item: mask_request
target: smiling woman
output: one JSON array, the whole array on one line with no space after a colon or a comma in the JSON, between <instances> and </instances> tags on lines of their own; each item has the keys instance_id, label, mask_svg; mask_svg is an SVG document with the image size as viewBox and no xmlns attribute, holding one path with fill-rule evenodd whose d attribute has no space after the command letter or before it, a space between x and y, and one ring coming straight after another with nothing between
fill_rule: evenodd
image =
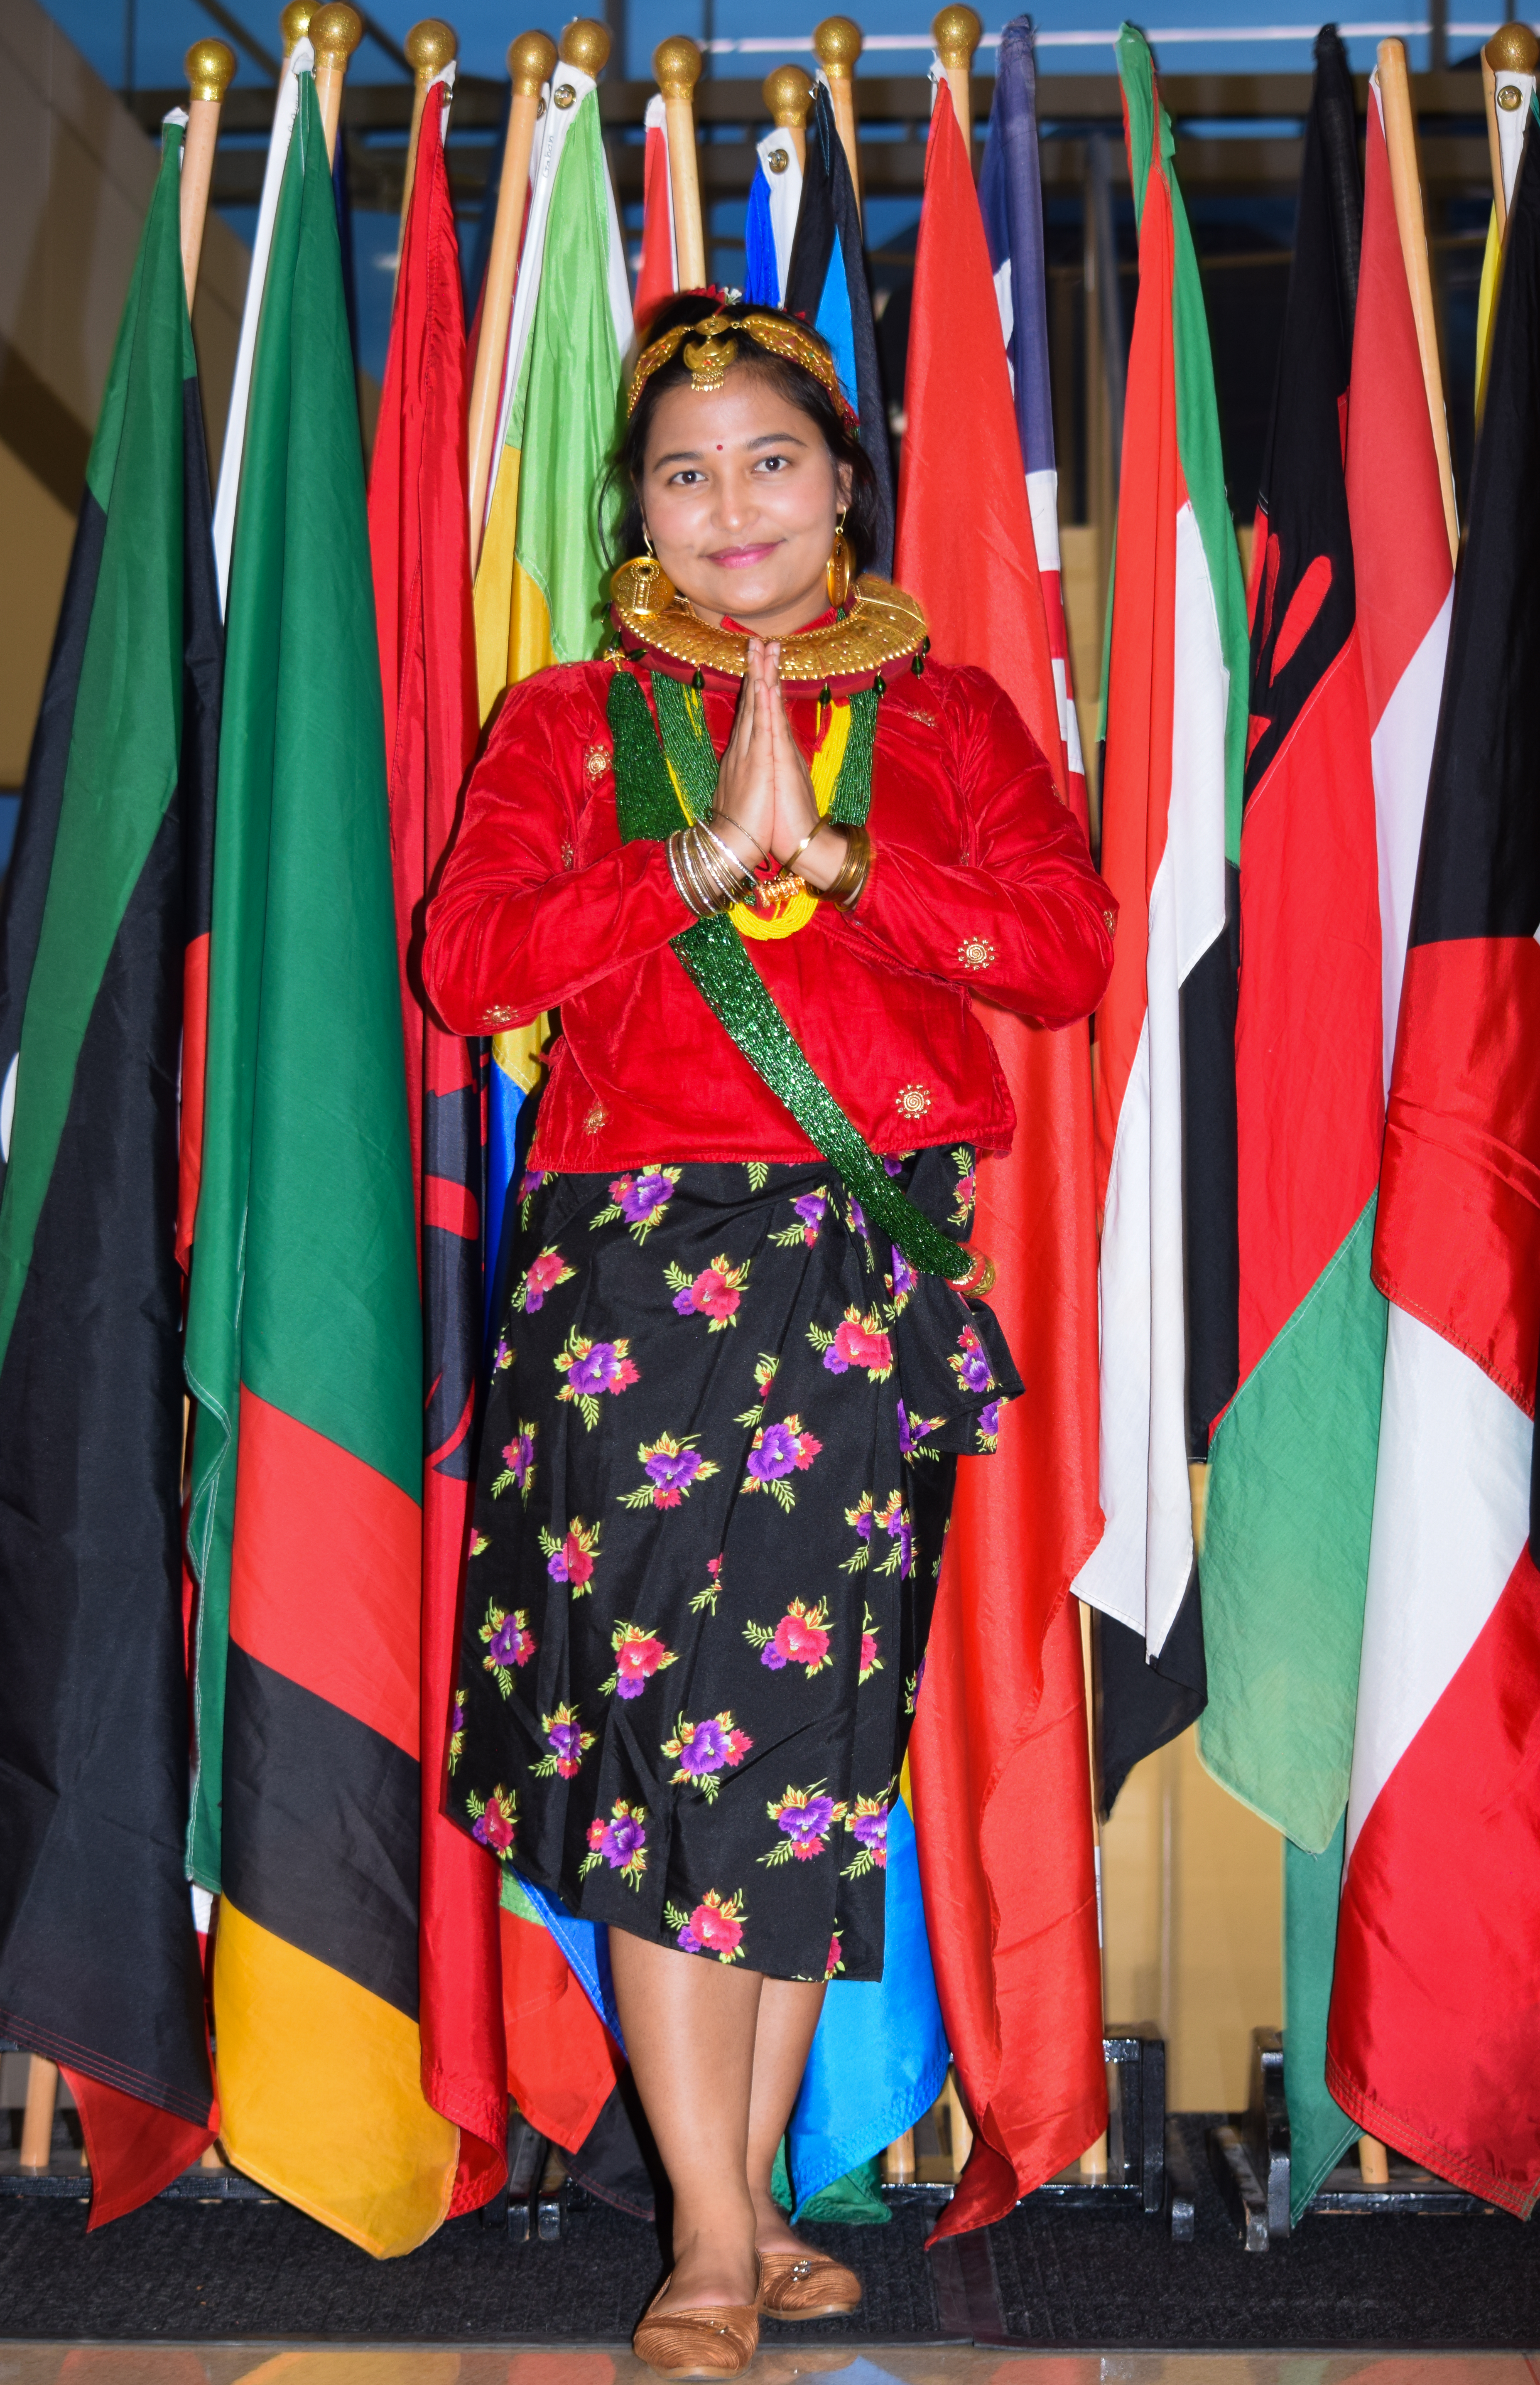
<instances>
[{"instance_id":1,"label":"smiling woman","mask_svg":"<svg viewBox=\"0 0 1540 2385\"><path fill-rule=\"evenodd\" d=\"M523 1243L494 1365L468 1584L451 1812L506 1866L610 1930L614 1981L632 2070L673 2185L675 2270L636 2336L640 2355L668 2377L736 2376L754 2352L760 2314L801 2319L853 2308L860 2281L797 2240L771 2194L771 2172L829 1977L881 1978L887 1818L917 1695L957 1454L994 1448L1000 1404L1021 1387L987 1305L988 1264L968 1249L975 1152L1008 1148L1015 1119L970 989L1035 1019L1064 1024L1095 1005L1111 967L1111 903L1040 755L1005 695L984 673L935 664L913 601L869 575L876 487L826 345L795 318L693 293L664 309L636 371L617 479L632 552L614 574L616 644L602 661L546 671L509 693L468 791L464 824L429 913L424 973L447 1024L477 1033L561 1005L561 1026L522 1192Z\"/></svg>"}]
</instances>

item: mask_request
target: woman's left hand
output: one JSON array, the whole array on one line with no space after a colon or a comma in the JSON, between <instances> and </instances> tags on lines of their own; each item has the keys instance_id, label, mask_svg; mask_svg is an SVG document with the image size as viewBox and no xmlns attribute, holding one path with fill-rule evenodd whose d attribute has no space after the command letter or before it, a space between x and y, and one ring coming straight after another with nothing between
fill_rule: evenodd
<instances>
[{"instance_id":1,"label":"woman's left hand","mask_svg":"<svg viewBox=\"0 0 1540 2385\"><path fill-rule=\"evenodd\" d=\"M844 862L846 850L842 833L824 826L822 830L809 766L795 739L785 706L779 674L780 647L773 642L767 648L757 695L767 710L776 793L772 849L783 866L796 853L795 869L808 884L821 889L831 883Z\"/></svg>"}]
</instances>

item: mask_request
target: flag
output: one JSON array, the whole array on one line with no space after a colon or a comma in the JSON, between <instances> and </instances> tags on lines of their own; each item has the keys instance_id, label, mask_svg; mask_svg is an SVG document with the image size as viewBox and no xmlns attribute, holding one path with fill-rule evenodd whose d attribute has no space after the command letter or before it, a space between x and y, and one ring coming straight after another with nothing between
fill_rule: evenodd
<instances>
[{"instance_id":1,"label":"flag","mask_svg":"<svg viewBox=\"0 0 1540 2385\"><path fill-rule=\"evenodd\" d=\"M1118 44L1139 242L1139 283L1128 366L1107 686L1101 868L1120 905L1112 980L1098 1018L1097 1177L1100 1212L1100 1496L1107 1531L1075 1587L1100 1613L1102 1810L1134 1762L1182 1729L1202 1704L1204 1667L1189 1466L1207 1460L1209 1430L1236 1382L1236 1197L1234 871L1238 856L1246 712L1247 622L1236 539L1224 488L1211 365L1196 253L1171 162L1174 144L1144 36L1125 24Z\"/></svg>"},{"instance_id":2,"label":"flag","mask_svg":"<svg viewBox=\"0 0 1540 2385\"><path fill-rule=\"evenodd\" d=\"M1392 1303L1327 2067L1330 2091L1358 2124L1482 2199L1527 2216L1540 2187L1540 1863L1534 1726L1540 1686L1533 1418L1540 1331L1540 1128L1533 1056L1540 1042L1540 828L1534 813L1540 740L1533 696L1540 664L1540 596L1533 564L1540 523L1540 465L1533 432L1540 397L1540 190L1533 120L1510 213L1421 850L1388 1110L1374 1252L1374 1280ZM1388 506L1407 446L1378 457ZM1399 652L1409 657L1416 614L1409 601Z\"/></svg>"},{"instance_id":3,"label":"flag","mask_svg":"<svg viewBox=\"0 0 1540 2385\"><path fill-rule=\"evenodd\" d=\"M665 106L660 94L648 100L644 119L643 217L639 270L634 301L635 322L642 334L660 306L677 290L677 258L666 134Z\"/></svg>"},{"instance_id":4,"label":"flag","mask_svg":"<svg viewBox=\"0 0 1540 2385\"><path fill-rule=\"evenodd\" d=\"M231 566L212 920L203 1167L190 1285L185 1367L193 1402L189 1546L199 1580L192 1873L205 1889L223 1891L213 1967L222 2138L236 2166L375 2254L421 2242L446 2216L456 2178L458 2131L424 2100L417 2014L422 1430L422 1354L379 682L356 404L332 190L312 72L302 69L261 306Z\"/></svg>"},{"instance_id":5,"label":"flag","mask_svg":"<svg viewBox=\"0 0 1540 2385\"><path fill-rule=\"evenodd\" d=\"M975 2127L973 2153L938 2233L953 2234L995 2220L1095 2139L1107 2120L1083 1665L1078 1617L1068 1586L1097 1541L1094 1230L1088 1177L1090 1075L1084 1030L1048 1033L985 1009L1019 1120L1011 1155L980 1162L974 1241L999 1267L993 1304L1028 1390L1001 1411L999 1454L959 1460L957 1490L910 1752L925 1907L945 2023ZM1064 788L1058 691L1004 345L978 340L978 325L996 319L989 253L950 92L937 89L915 266L899 518L898 575L924 606L938 657L987 668L1012 697Z\"/></svg>"},{"instance_id":6,"label":"flag","mask_svg":"<svg viewBox=\"0 0 1540 2385\"><path fill-rule=\"evenodd\" d=\"M992 109L980 174L978 193L1010 367L1019 445L1025 477L1065 761L1067 796L1083 826L1088 827L1086 777L1074 703L1061 571L1057 476L1049 361L1042 196L1036 115L1036 76L1032 20L1025 16L1011 19L1000 35Z\"/></svg>"},{"instance_id":7,"label":"flag","mask_svg":"<svg viewBox=\"0 0 1540 2385\"><path fill-rule=\"evenodd\" d=\"M452 838L478 729L468 553L466 350L458 244L442 143L451 86L441 79L430 84L421 125L370 478L369 527L379 643L424 1338L419 2011L424 2095L460 2129L460 2170L451 2213L485 2202L503 2179L506 2106L496 1863L441 1812L456 1689L459 1605L475 1487L473 1420L482 1346L481 1210L483 1155L481 1068L475 1045L444 1030L425 1006L417 963L426 898Z\"/></svg>"},{"instance_id":8,"label":"flag","mask_svg":"<svg viewBox=\"0 0 1540 2385\"><path fill-rule=\"evenodd\" d=\"M214 512L214 536L220 611L223 617L228 599L230 557L258 326L280 189L298 105L298 72L313 69L313 50L303 36L287 56L280 72L246 284Z\"/></svg>"},{"instance_id":9,"label":"flag","mask_svg":"<svg viewBox=\"0 0 1540 2385\"><path fill-rule=\"evenodd\" d=\"M788 131L778 127L757 143L757 165L748 198L745 235L747 256L744 296L750 303L777 306L783 304L802 193L803 173Z\"/></svg>"},{"instance_id":10,"label":"flag","mask_svg":"<svg viewBox=\"0 0 1540 2385\"><path fill-rule=\"evenodd\" d=\"M886 578L892 568L893 502L886 408L878 364L875 324L865 270L859 208L849 166L837 130L826 81L820 69L806 130L806 159L795 234L784 277L784 306L811 322L832 349L840 382L859 418L861 443L874 465L878 500L878 531L872 570Z\"/></svg>"},{"instance_id":11,"label":"flag","mask_svg":"<svg viewBox=\"0 0 1540 2385\"><path fill-rule=\"evenodd\" d=\"M475 590L479 707L484 720L506 687L553 663L591 658L604 642L608 566L595 497L623 418L625 356L632 338L632 319L620 230L603 151L595 81L565 62L556 69L539 155L511 321L497 458ZM583 2140L618 2077L618 2053L538 1909L507 1875L503 1885L502 1941L509 2085L524 2115L570 2151ZM492 1037L490 1067L485 1247L489 1328L496 1324L520 1154L523 1102L537 1087L548 1024L543 1017L526 1028Z\"/></svg>"},{"instance_id":12,"label":"flag","mask_svg":"<svg viewBox=\"0 0 1540 2385\"><path fill-rule=\"evenodd\" d=\"M190 1075L196 1066L199 956L206 921L220 662L207 467L178 231L180 125L171 122L107 381L0 916L0 2033L62 2064L81 2116L93 2176L93 2227L141 2204L199 2156L217 2126L197 1939L180 1854L189 1798L180 1549L180 1285L176 1258L179 1044L185 1018Z\"/></svg>"}]
</instances>

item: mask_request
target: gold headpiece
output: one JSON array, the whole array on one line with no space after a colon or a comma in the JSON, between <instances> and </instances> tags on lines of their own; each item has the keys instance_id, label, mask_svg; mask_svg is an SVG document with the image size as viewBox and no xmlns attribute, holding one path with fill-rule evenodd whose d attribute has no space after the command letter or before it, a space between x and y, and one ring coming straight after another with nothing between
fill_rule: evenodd
<instances>
[{"instance_id":1,"label":"gold headpiece","mask_svg":"<svg viewBox=\"0 0 1540 2385\"><path fill-rule=\"evenodd\" d=\"M736 319L715 310L696 324L675 327L649 346L640 358L629 389L627 414L633 413L647 381L683 347L693 388L704 394L718 390L738 356L739 339L745 337L761 348L800 365L825 387L851 434L858 433L858 419L839 384L832 356L822 342L788 316L756 312Z\"/></svg>"}]
</instances>

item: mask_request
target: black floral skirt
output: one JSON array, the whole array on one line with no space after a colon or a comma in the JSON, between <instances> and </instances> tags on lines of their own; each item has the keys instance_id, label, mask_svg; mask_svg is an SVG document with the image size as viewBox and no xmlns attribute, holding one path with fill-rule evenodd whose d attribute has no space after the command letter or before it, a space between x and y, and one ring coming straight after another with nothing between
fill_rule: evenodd
<instances>
[{"instance_id":1,"label":"black floral skirt","mask_svg":"<svg viewBox=\"0 0 1540 2385\"><path fill-rule=\"evenodd\" d=\"M654 1165L626 1176L527 1177L511 1293L488 1402L466 1595L460 1692L451 1749L450 1813L483 1844L578 1916L777 1978L881 1978L887 1822L918 1689L959 1452L992 1449L1000 1401L1021 1388L991 1312L936 1278L915 1276L825 1165ZM934 1150L886 1163L937 1223L961 1237L972 1220L972 1154Z\"/></svg>"}]
</instances>

